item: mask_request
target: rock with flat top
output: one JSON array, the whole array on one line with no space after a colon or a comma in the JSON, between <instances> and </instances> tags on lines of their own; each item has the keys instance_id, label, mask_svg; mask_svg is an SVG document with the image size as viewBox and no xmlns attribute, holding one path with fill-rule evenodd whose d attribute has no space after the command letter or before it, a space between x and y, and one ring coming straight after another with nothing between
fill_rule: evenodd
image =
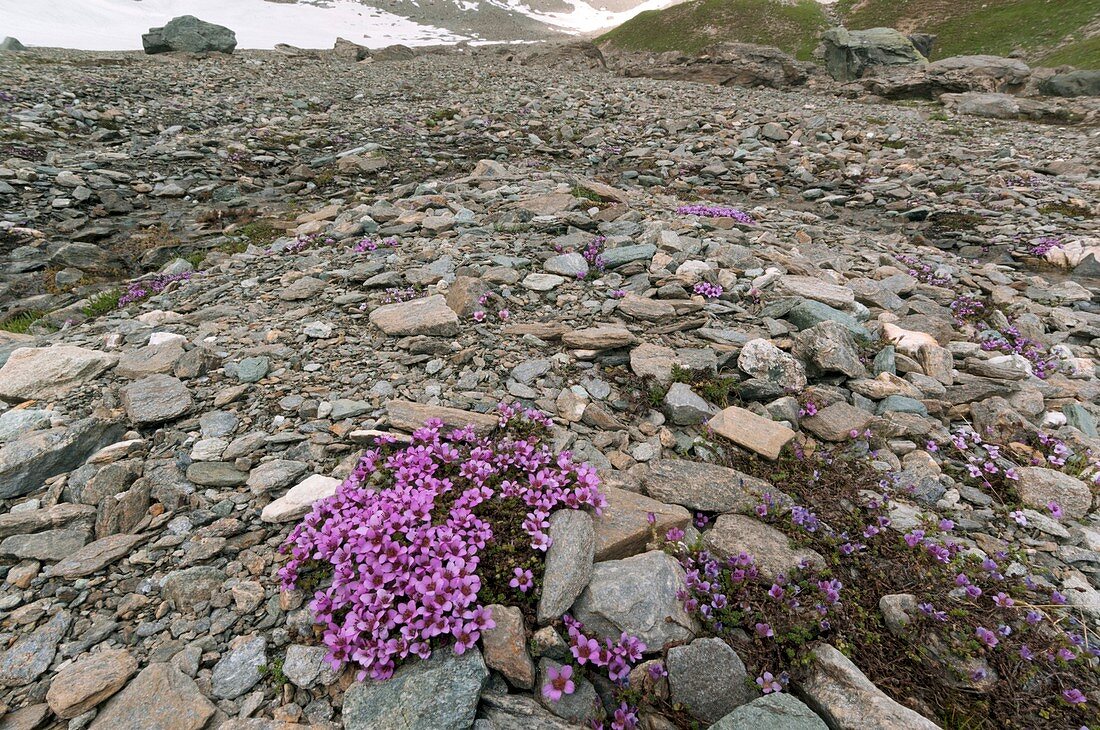
<instances>
[{"instance_id":1,"label":"rock with flat top","mask_svg":"<svg viewBox=\"0 0 1100 730\"><path fill-rule=\"evenodd\" d=\"M446 337L457 335L459 331L459 316L449 307L445 298L441 294L428 297L384 305L372 311L369 316L370 322L390 336L415 336L420 335Z\"/></svg>"},{"instance_id":2,"label":"rock with flat top","mask_svg":"<svg viewBox=\"0 0 1100 730\"><path fill-rule=\"evenodd\" d=\"M20 348L11 353L0 372L0 399L16 403L27 400L46 399L57 397L72 388L89 382L116 363L116 358L108 353L70 345L58 345L46 348Z\"/></svg>"},{"instance_id":3,"label":"rock with flat top","mask_svg":"<svg viewBox=\"0 0 1100 730\"><path fill-rule=\"evenodd\" d=\"M780 424L739 407L731 406L720 412L708 421L708 426L712 431L749 450L773 460L778 457L783 447L795 437L795 432Z\"/></svg>"},{"instance_id":4,"label":"rock with flat top","mask_svg":"<svg viewBox=\"0 0 1100 730\"><path fill-rule=\"evenodd\" d=\"M194 681L170 663L151 663L144 669L120 692L114 695L99 711L89 730L119 730L123 728L138 730L153 730L157 728L171 728L175 730L199 730L204 727L216 711L215 707L202 693Z\"/></svg>"},{"instance_id":5,"label":"rock with flat top","mask_svg":"<svg viewBox=\"0 0 1100 730\"><path fill-rule=\"evenodd\" d=\"M59 718L68 719L76 717L90 710L119 691L137 670L138 663L129 652L123 649L112 649L83 656L54 676L45 698L51 709Z\"/></svg>"}]
</instances>

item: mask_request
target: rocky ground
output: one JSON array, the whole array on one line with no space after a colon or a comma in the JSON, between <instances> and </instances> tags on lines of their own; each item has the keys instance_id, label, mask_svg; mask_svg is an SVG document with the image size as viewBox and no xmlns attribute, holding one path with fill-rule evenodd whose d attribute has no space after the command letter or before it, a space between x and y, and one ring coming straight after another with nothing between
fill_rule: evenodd
<instances>
[{"instance_id":1,"label":"rocky ground","mask_svg":"<svg viewBox=\"0 0 1100 730\"><path fill-rule=\"evenodd\" d=\"M785 536L745 509L743 476L703 462L708 438L762 459L873 434L875 469L902 473L914 488L892 506L898 532L913 528L917 511L954 521L962 545L990 553L1017 549L1041 566L1044 585L1064 591L1089 633L1100 613L1100 538L1087 474L1031 466L1011 505L1025 522L1005 520L989 495L942 469L934 446L962 424L1021 443L1045 428L1079 451L1098 451L1100 310L1098 129L970 118L931 103L885 104L846 100L825 84L789 92L614 77L590 54L460 49L364 63L254 52L213 59L45 51L0 55L0 175L3 329L0 333L0 562L1 727L344 728L437 727L571 727L592 717L592 708L550 702L538 690L565 642L555 632L502 619L477 651L411 666L398 684L372 685L328 668L302 591L279 590L280 545L310 502L332 492L376 431L408 432L430 417L492 428L498 402L522 402L554 415L553 444L600 469L610 509L590 524L556 536L578 556L544 577L588 623L645 636L651 657L667 662L669 714L642 714L645 728L686 727L685 714L718 727L769 727L780 714L809 727L917 727L936 711L916 689L880 691L827 642L795 693L763 696L728 678L747 670L680 605L683 569L650 543L654 528L689 528L695 512L708 544L798 562ZM989 313L976 334L960 304L979 297ZM1010 347L982 348L991 330ZM157 269L135 285L118 280Z\"/></svg>"}]
</instances>

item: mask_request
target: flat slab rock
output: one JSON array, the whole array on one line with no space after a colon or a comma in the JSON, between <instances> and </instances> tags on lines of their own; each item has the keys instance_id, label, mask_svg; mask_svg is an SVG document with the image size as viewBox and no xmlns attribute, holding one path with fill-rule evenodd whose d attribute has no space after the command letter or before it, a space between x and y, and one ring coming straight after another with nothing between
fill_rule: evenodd
<instances>
[{"instance_id":1,"label":"flat slab rock","mask_svg":"<svg viewBox=\"0 0 1100 730\"><path fill-rule=\"evenodd\" d=\"M603 561L625 558L645 551L647 545L655 535L662 536L671 528L685 528L691 520L691 514L683 507L664 503L635 492L606 485L600 488L607 501L601 515L594 520L596 545L595 550L595 561ZM656 521L653 525L649 524L647 516L652 513Z\"/></svg>"},{"instance_id":2,"label":"flat slab rock","mask_svg":"<svg viewBox=\"0 0 1100 730\"><path fill-rule=\"evenodd\" d=\"M646 493L651 497L665 503L680 505L690 510L710 512L750 512L760 503L765 493L777 494L775 488L768 482L730 468L699 462L675 459L661 459L650 463L650 470L642 478Z\"/></svg>"},{"instance_id":3,"label":"flat slab rock","mask_svg":"<svg viewBox=\"0 0 1100 730\"><path fill-rule=\"evenodd\" d=\"M148 425L161 423L176 419L189 411L193 403L192 395L186 386L177 378L161 374L149 376L124 387L121 391L122 402L131 421L139 425Z\"/></svg>"},{"instance_id":4,"label":"flat slab rock","mask_svg":"<svg viewBox=\"0 0 1100 730\"><path fill-rule=\"evenodd\" d=\"M20 348L11 353L0 372L0 399L14 402L55 397L68 389L92 380L117 362L117 358L107 353L70 345L59 345L47 348Z\"/></svg>"},{"instance_id":5,"label":"flat slab rock","mask_svg":"<svg viewBox=\"0 0 1100 730\"><path fill-rule=\"evenodd\" d=\"M735 514L726 514L718 517L712 528L704 533L704 545L720 558L727 558L745 552L754 556L759 570L764 576L773 577L781 573L789 573L803 560L822 568L825 562L821 555L812 550L792 546L788 537L778 530L752 517Z\"/></svg>"},{"instance_id":6,"label":"flat slab rock","mask_svg":"<svg viewBox=\"0 0 1100 730\"><path fill-rule=\"evenodd\" d=\"M334 495L342 482L337 479L321 475L311 475L294 487L289 490L287 494L275 500L264 507L261 513L261 521L269 523L280 523L298 519L308 513L314 503L320 500Z\"/></svg>"},{"instance_id":7,"label":"flat slab rock","mask_svg":"<svg viewBox=\"0 0 1100 730\"><path fill-rule=\"evenodd\" d=\"M193 680L168 663L152 663L140 672L124 689L109 700L100 710L89 730L118 730L122 728L171 728L175 730L201 730L215 713L216 708L202 693Z\"/></svg>"},{"instance_id":8,"label":"flat slab rock","mask_svg":"<svg viewBox=\"0 0 1100 730\"><path fill-rule=\"evenodd\" d=\"M453 336L459 334L459 320L457 314L447 304L445 297L441 295L434 295L429 297L380 306L369 314L370 322L381 329L385 334L393 336Z\"/></svg>"},{"instance_id":9,"label":"flat slab rock","mask_svg":"<svg viewBox=\"0 0 1100 730\"><path fill-rule=\"evenodd\" d=\"M68 580L86 576L99 571L128 554L145 539L145 535L118 534L108 536L88 544L51 566L47 571L47 577L57 577Z\"/></svg>"},{"instance_id":10,"label":"flat slab rock","mask_svg":"<svg viewBox=\"0 0 1100 730\"><path fill-rule=\"evenodd\" d=\"M773 460L778 457L783 447L795 437L796 433L787 427L742 408L731 406L722 411L708 421L710 429L740 446Z\"/></svg>"},{"instance_id":11,"label":"flat slab rock","mask_svg":"<svg viewBox=\"0 0 1100 730\"><path fill-rule=\"evenodd\" d=\"M111 649L84 656L58 673L51 683L45 699L58 718L69 719L87 712L120 690L137 670L138 664L130 653L122 649Z\"/></svg>"},{"instance_id":12,"label":"flat slab rock","mask_svg":"<svg viewBox=\"0 0 1100 730\"><path fill-rule=\"evenodd\" d=\"M710 730L828 730L828 725L806 705L787 692L781 692L763 696L737 708L711 726Z\"/></svg>"},{"instance_id":13,"label":"flat slab rock","mask_svg":"<svg viewBox=\"0 0 1100 730\"><path fill-rule=\"evenodd\" d=\"M939 730L939 726L916 712L897 703L880 690L845 656L831 645L821 644L812 651L813 663L808 677L798 686L809 703L824 718L830 727L851 730L866 728L905 728L909 730Z\"/></svg>"},{"instance_id":14,"label":"flat slab rock","mask_svg":"<svg viewBox=\"0 0 1100 730\"><path fill-rule=\"evenodd\" d=\"M423 426L428 419L435 418L440 419L448 428L459 428L472 424L476 432L484 434L498 427L499 419L496 415L479 413L454 408L394 400L387 402L385 406L390 425L398 429L411 432Z\"/></svg>"}]
</instances>

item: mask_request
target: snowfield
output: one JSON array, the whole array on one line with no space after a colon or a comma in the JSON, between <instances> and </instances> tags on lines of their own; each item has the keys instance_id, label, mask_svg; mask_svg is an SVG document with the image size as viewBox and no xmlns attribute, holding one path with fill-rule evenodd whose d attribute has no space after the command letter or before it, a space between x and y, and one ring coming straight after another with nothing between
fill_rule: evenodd
<instances>
[{"instance_id":1,"label":"snowfield","mask_svg":"<svg viewBox=\"0 0 1100 730\"><path fill-rule=\"evenodd\" d=\"M280 42L306 48L330 48L338 36L375 49L400 42L409 46L461 41L468 38L446 30L429 26L355 2L332 2L329 7L248 0L0 0L0 24L3 34L16 37L26 45L72 48L87 50L138 50L142 48L141 37L150 27L161 26L174 17L188 14L235 30L239 48L270 49Z\"/></svg>"}]
</instances>

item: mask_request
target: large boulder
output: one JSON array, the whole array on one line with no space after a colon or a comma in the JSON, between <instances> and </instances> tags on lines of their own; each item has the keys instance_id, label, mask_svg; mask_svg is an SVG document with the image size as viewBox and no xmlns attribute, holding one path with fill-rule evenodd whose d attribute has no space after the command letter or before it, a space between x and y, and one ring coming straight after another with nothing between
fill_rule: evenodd
<instances>
[{"instance_id":1,"label":"large boulder","mask_svg":"<svg viewBox=\"0 0 1100 730\"><path fill-rule=\"evenodd\" d=\"M16 38L8 36L3 39L0 43L0 51L23 51L27 48Z\"/></svg>"},{"instance_id":2,"label":"large boulder","mask_svg":"<svg viewBox=\"0 0 1100 730\"><path fill-rule=\"evenodd\" d=\"M233 53L237 43L235 33L229 28L204 21L190 15L175 17L163 27L150 29L142 38L143 47L146 54L156 54L176 51L196 53L208 52Z\"/></svg>"},{"instance_id":3,"label":"large boulder","mask_svg":"<svg viewBox=\"0 0 1100 730\"><path fill-rule=\"evenodd\" d=\"M873 28L865 30L850 31L842 27L828 29L822 36L827 70L834 79L847 82L861 78L870 67L906 65L927 63L927 59L919 52L910 39L900 32L891 28Z\"/></svg>"},{"instance_id":4,"label":"large boulder","mask_svg":"<svg viewBox=\"0 0 1100 730\"><path fill-rule=\"evenodd\" d=\"M570 68L576 70L606 70L604 57L599 48L589 41L580 40L561 43L537 44L531 49L524 52L521 58L521 64L527 66L546 66L556 68Z\"/></svg>"},{"instance_id":5,"label":"large boulder","mask_svg":"<svg viewBox=\"0 0 1100 730\"><path fill-rule=\"evenodd\" d=\"M697 54L690 54L674 51L659 53L620 53L612 57L612 64L617 72L628 77L643 77L672 80L685 80L731 86L781 88L803 84L814 71L813 64L802 62L774 47L743 43L718 43L707 47Z\"/></svg>"},{"instance_id":6,"label":"large boulder","mask_svg":"<svg viewBox=\"0 0 1100 730\"><path fill-rule=\"evenodd\" d=\"M1039 85L1039 90L1042 94L1061 97L1100 96L1100 70L1075 70L1065 73L1060 73L1043 80Z\"/></svg>"}]
</instances>

